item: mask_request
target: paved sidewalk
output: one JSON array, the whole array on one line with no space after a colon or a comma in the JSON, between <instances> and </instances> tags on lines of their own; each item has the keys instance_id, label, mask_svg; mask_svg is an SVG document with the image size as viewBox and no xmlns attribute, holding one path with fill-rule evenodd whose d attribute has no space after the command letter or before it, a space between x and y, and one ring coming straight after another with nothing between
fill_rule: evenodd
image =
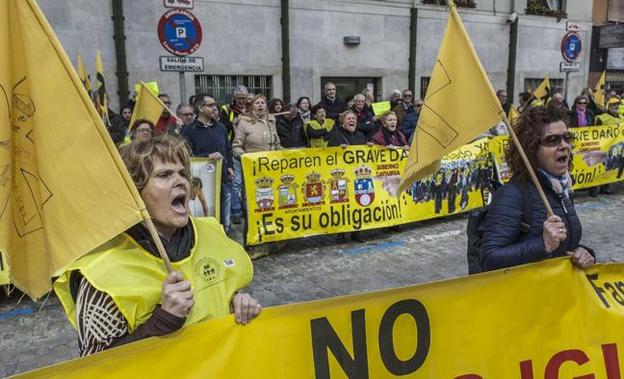
<instances>
[{"instance_id":1,"label":"paved sidewalk","mask_svg":"<svg viewBox=\"0 0 624 379\"><path fill-rule=\"evenodd\" d=\"M249 291L265 306L297 302L416 284L460 276L467 274L466 255L465 216L454 216L403 226L400 232L387 234L381 231L363 232L367 242L363 244L352 242L337 244L333 236L318 236L290 242L282 252L254 261L255 276ZM0 294L0 376L5 376L76 357L77 346L75 333L68 323L56 298L51 297L40 311L38 305L26 299L17 306L17 298L6 299ZM618 183L616 187L618 194L591 198L583 191L577 194L577 206L584 228L583 242L597 251L599 262L624 262L624 185Z\"/></svg>"}]
</instances>

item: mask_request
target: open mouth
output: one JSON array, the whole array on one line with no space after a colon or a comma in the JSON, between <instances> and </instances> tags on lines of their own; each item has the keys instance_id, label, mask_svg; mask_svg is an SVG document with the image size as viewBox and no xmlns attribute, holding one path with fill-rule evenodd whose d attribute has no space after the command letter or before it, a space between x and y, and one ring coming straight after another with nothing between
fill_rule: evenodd
<instances>
[{"instance_id":1,"label":"open mouth","mask_svg":"<svg viewBox=\"0 0 624 379\"><path fill-rule=\"evenodd\" d=\"M171 206L173 210L177 213L184 214L186 214L186 202L187 204L186 194L182 193L174 197L171 203Z\"/></svg>"},{"instance_id":2,"label":"open mouth","mask_svg":"<svg viewBox=\"0 0 624 379\"><path fill-rule=\"evenodd\" d=\"M569 156L567 155L562 155L557 158L556 159L557 162L561 164L567 164L569 159Z\"/></svg>"}]
</instances>

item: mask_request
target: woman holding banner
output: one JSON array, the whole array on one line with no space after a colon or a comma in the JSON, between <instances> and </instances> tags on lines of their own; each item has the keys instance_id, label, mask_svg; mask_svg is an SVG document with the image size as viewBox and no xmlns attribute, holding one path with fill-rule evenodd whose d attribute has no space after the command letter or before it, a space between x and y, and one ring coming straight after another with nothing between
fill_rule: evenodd
<instances>
[{"instance_id":1,"label":"woman holding banner","mask_svg":"<svg viewBox=\"0 0 624 379\"><path fill-rule=\"evenodd\" d=\"M138 224L69 265L53 286L72 325L78 330L80 352L82 356L145 338L171 333L187 325L233 313L237 323L246 324L260 313L261 307L255 299L238 291L250 283L253 273L251 262L242 247L227 237L218 222L211 218L196 219L188 215L188 204L191 191L189 157L184 139L164 135L133 143L121 149L122 157L153 221L174 271L168 273L149 232L143 224Z\"/></svg>"},{"instance_id":2,"label":"woman holding banner","mask_svg":"<svg viewBox=\"0 0 624 379\"><path fill-rule=\"evenodd\" d=\"M570 256L574 264L581 268L587 268L595 262L595 256L592 250L580 244L582 228L572 200L572 181L568 171L571 164L573 135L568 129L566 123L566 114L557 108L538 106L525 111L513 127L538 178L554 214L549 217L536 188L530 180L528 171L515 144L510 143L506 152L506 159L512 173L512 180L495 193L486 215L483 235L481 264L486 271L518 265L555 257ZM523 220L528 212L528 220ZM529 212L524 211L527 205Z\"/></svg>"}]
</instances>

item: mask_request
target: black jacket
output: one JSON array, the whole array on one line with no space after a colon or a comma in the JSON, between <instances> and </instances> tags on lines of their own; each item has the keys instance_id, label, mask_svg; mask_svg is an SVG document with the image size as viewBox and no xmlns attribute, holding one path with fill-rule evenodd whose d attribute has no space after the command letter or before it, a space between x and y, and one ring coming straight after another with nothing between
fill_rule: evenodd
<instances>
[{"instance_id":1,"label":"black jacket","mask_svg":"<svg viewBox=\"0 0 624 379\"><path fill-rule=\"evenodd\" d=\"M344 100L338 97L336 97L333 102L324 96L319 103L321 105L325 108L328 118L333 118L331 119L337 120L340 114L346 110L346 104Z\"/></svg>"},{"instance_id":2,"label":"black jacket","mask_svg":"<svg viewBox=\"0 0 624 379\"><path fill-rule=\"evenodd\" d=\"M361 131L357 129L352 133L338 125L337 125L330 131L329 137L328 146L339 146L343 144L350 145L363 145L367 144L367 138Z\"/></svg>"},{"instance_id":3,"label":"black jacket","mask_svg":"<svg viewBox=\"0 0 624 379\"><path fill-rule=\"evenodd\" d=\"M578 127L578 116L577 116L575 108L573 107L572 111L570 111L569 116L570 127ZM595 116L593 112L588 108L587 108L585 113L588 121L586 126L593 126L595 121Z\"/></svg>"},{"instance_id":4,"label":"black jacket","mask_svg":"<svg viewBox=\"0 0 624 379\"><path fill-rule=\"evenodd\" d=\"M547 198L555 214L561 218L566 226L567 238L561 242L558 248L550 254L546 254L543 236L543 223L547 218L547 212L533 183L528 183L528 190L532 205L530 228L527 234L521 233L521 227L523 208L522 184L513 180L496 191L485 219L485 227L482 244L483 252L483 267L487 270L491 270L533 262L548 258L565 256L567 251L571 251L580 245L582 234L582 227L571 198L564 199L554 192L549 182L542 174L538 173Z\"/></svg>"},{"instance_id":5,"label":"black jacket","mask_svg":"<svg viewBox=\"0 0 624 379\"><path fill-rule=\"evenodd\" d=\"M303 121L300 117L295 117L291 120L286 119L284 116L276 116L276 127L278 135L280 139L281 146L285 148L289 148L308 147Z\"/></svg>"}]
</instances>

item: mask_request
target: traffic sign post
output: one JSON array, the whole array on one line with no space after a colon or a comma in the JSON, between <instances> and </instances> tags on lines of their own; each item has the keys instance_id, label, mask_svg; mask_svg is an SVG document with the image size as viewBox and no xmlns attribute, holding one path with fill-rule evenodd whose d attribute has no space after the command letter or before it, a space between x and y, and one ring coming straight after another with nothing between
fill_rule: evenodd
<instances>
[{"instance_id":1,"label":"traffic sign post","mask_svg":"<svg viewBox=\"0 0 624 379\"><path fill-rule=\"evenodd\" d=\"M157 29L158 33L158 37L162 45L168 52L178 57L160 57L160 67L161 71L175 71L179 72L180 95L181 103L186 100L185 71L203 71L203 58L187 57L191 54L197 51L202 41L202 29L198 19L193 14L186 10L182 9L171 9L162 15L159 21ZM183 4L188 2L183 1L170 1L170 3L179 3ZM188 3L192 6L192 1Z\"/></svg>"},{"instance_id":2,"label":"traffic sign post","mask_svg":"<svg viewBox=\"0 0 624 379\"><path fill-rule=\"evenodd\" d=\"M560 72L565 72L564 93L564 97L567 101L568 97L569 81L569 76L570 72L575 72L580 70L580 64L576 62L580 57L582 50L582 42L579 34L574 31L568 31L563 37L561 43L561 52L564 59L560 64ZM569 30L580 29L580 24L578 27L575 25L567 24L566 27Z\"/></svg>"}]
</instances>

